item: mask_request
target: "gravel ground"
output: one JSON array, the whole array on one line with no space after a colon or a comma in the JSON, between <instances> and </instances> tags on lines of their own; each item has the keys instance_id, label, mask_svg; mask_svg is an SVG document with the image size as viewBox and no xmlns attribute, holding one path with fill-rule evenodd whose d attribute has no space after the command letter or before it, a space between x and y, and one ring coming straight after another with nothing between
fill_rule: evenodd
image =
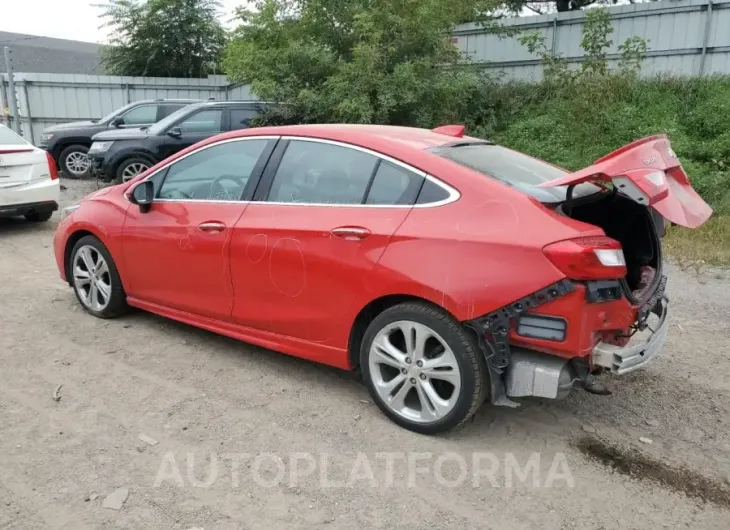
<instances>
[{"instance_id":1,"label":"gravel ground","mask_svg":"<svg viewBox=\"0 0 730 530\"><path fill-rule=\"evenodd\" d=\"M50 223L34 225L18 221L0 222L0 528L312 528L526 528L730 528L730 275L723 271L685 271L670 265L671 330L665 351L644 371L608 381L612 396L594 396L578 390L562 402L526 400L518 411L483 406L474 421L458 432L438 437L425 437L403 430L388 421L370 400L364 387L348 374L241 343L141 312L108 322L83 313L69 288L59 280L51 249L56 216ZM94 183L65 181L64 202L69 203L94 189Z\"/></svg>"}]
</instances>

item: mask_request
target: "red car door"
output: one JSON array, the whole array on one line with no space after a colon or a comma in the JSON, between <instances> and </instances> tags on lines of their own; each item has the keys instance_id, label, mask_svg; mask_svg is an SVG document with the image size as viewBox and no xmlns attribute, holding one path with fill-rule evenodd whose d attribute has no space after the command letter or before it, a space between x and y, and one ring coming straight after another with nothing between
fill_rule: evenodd
<instances>
[{"instance_id":1,"label":"red car door","mask_svg":"<svg viewBox=\"0 0 730 530\"><path fill-rule=\"evenodd\" d=\"M123 231L122 241L125 266L125 284L128 296L167 307L207 317L226 320L230 318L233 300L229 263L229 247L233 228L249 203L242 201L251 179L255 180L263 164L257 164L260 158L264 162L273 147L272 139L238 139L208 145L175 161L171 165L150 177L155 184L156 198L148 212L143 213L134 204L129 208Z\"/></svg>"},{"instance_id":2,"label":"red car door","mask_svg":"<svg viewBox=\"0 0 730 530\"><path fill-rule=\"evenodd\" d=\"M390 161L384 160L372 153L335 143L301 139L280 142L262 179L264 201L253 201L235 226L231 244L231 270L235 293L233 321L242 325L283 335L318 342L325 342L332 337L347 310L366 286L368 275L380 258L392 235L407 217L423 180L422 176Z\"/></svg>"}]
</instances>

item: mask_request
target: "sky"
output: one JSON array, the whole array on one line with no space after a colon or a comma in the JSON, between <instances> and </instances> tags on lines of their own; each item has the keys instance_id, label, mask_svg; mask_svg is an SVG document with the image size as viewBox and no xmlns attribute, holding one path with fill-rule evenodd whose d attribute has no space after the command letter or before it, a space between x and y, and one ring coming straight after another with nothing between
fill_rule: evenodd
<instances>
[{"instance_id":1,"label":"sky","mask_svg":"<svg viewBox=\"0 0 730 530\"><path fill-rule=\"evenodd\" d=\"M102 22L98 16L103 10L92 5L106 2L102 0L0 0L0 31L5 31L25 34L102 43L106 42L106 29L98 29ZM221 20L225 23L232 18L233 10L239 5L244 4L246 0L220 0L223 7Z\"/></svg>"}]
</instances>

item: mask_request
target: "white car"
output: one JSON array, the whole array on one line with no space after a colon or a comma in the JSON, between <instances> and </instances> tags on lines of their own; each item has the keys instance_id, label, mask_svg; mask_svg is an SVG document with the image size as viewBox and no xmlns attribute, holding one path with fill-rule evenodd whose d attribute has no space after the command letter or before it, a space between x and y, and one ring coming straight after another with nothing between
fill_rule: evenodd
<instances>
[{"instance_id":1,"label":"white car","mask_svg":"<svg viewBox=\"0 0 730 530\"><path fill-rule=\"evenodd\" d=\"M34 222L47 221L58 208L60 197L60 186L56 165L50 154L43 150L35 147L4 125L0 124L0 217L23 216L28 220Z\"/></svg>"}]
</instances>

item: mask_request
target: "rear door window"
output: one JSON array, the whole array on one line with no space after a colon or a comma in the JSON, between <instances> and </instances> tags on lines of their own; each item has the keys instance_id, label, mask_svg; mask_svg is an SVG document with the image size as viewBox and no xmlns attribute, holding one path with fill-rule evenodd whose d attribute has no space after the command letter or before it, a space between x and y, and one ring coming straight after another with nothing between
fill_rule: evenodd
<instances>
[{"instance_id":1,"label":"rear door window","mask_svg":"<svg viewBox=\"0 0 730 530\"><path fill-rule=\"evenodd\" d=\"M319 142L292 140L288 145L275 174L268 197L268 202L345 205L362 204L372 174L379 159L370 154L348 147Z\"/></svg>"},{"instance_id":2,"label":"rear door window","mask_svg":"<svg viewBox=\"0 0 730 530\"><path fill-rule=\"evenodd\" d=\"M168 116L179 109L187 105L188 104L182 103L177 104L164 104L159 106L157 118L158 121Z\"/></svg>"},{"instance_id":3,"label":"rear door window","mask_svg":"<svg viewBox=\"0 0 730 530\"><path fill-rule=\"evenodd\" d=\"M230 130L237 130L249 128L251 125L251 120L258 114L254 109L238 108L234 108L230 110L231 122Z\"/></svg>"},{"instance_id":4,"label":"rear door window","mask_svg":"<svg viewBox=\"0 0 730 530\"><path fill-rule=\"evenodd\" d=\"M148 105L141 105L127 112L122 116L124 120L124 125L132 126L149 125L155 123L157 119L158 106L154 104Z\"/></svg>"},{"instance_id":5,"label":"rear door window","mask_svg":"<svg viewBox=\"0 0 730 530\"><path fill-rule=\"evenodd\" d=\"M222 131L222 123L223 109L208 109L199 111L182 121L178 126L183 133L214 133Z\"/></svg>"}]
</instances>

